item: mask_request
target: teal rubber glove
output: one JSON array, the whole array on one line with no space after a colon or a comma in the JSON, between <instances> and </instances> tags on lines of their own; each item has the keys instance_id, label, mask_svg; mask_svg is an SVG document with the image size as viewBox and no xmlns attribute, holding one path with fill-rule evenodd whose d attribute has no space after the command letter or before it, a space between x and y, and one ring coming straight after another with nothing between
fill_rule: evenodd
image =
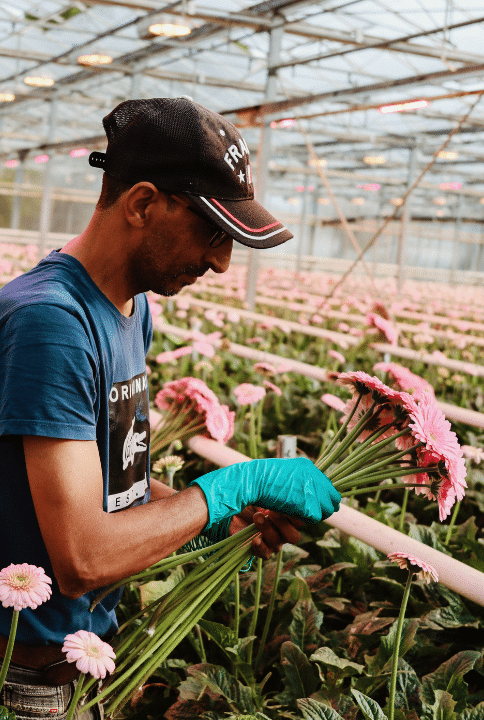
<instances>
[{"instance_id":1,"label":"teal rubber glove","mask_svg":"<svg viewBox=\"0 0 484 720\"><path fill-rule=\"evenodd\" d=\"M327 477L308 458L280 459L271 458L238 463L206 474L192 481L189 486L198 485L204 493L208 506L209 520L203 531L208 530L214 525L237 514L248 505L254 505L279 512L312 524L327 518L338 510L341 496Z\"/></svg>"}]
</instances>

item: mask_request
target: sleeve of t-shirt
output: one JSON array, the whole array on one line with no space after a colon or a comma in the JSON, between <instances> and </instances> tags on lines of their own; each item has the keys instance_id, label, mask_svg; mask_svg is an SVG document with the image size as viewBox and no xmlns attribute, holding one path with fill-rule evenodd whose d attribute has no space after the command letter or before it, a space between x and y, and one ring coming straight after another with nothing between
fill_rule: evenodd
<instances>
[{"instance_id":1,"label":"sleeve of t-shirt","mask_svg":"<svg viewBox=\"0 0 484 720\"><path fill-rule=\"evenodd\" d=\"M70 439L96 440L96 419L95 414L97 361L82 322L66 309L52 305L34 304L15 310L0 328L0 434L33 435Z\"/></svg>"}]
</instances>

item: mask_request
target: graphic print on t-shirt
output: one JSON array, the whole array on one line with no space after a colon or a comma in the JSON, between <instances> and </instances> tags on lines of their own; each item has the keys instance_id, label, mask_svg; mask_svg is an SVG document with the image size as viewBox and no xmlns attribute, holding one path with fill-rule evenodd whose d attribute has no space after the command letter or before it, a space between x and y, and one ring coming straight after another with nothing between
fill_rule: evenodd
<instances>
[{"instance_id":1,"label":"graphic print on t-shirt","mask_svg":"<svg viewBox=\"0 0 484 720\"><path fill-rule=\"evenodd\" d=\"M149 440L149 411L146 372L125 381L114 383L109 396L109 486L107 511L112 512L126 508L143 498L148 488L147 476Z\"/></svg>"}]
</instances>

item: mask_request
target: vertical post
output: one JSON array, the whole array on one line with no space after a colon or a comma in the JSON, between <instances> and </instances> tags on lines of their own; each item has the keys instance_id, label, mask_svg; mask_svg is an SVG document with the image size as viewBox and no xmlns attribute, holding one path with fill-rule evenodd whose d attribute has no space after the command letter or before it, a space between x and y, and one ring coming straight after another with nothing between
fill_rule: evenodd
<instances>
[{"instance_id":1,"label":"vertical post","mask_svg":"<svg viewBox=\"0 0 484 720\"><path fill-rule=\"evenodd\" d=\"M277 458L295 458L297 455L297 436L289 435L279 435L277 439L277 443L276 454Z\"/></svg>"},{"instance_id":2,"label":"vertical post","mask_svg":"<svg viewBox=\"0 0 484 720\"><path fill-rule=\"evenodd\" d=\"M15 177L15 184L16 192L13 197L10 226L11 228L16 230L20 228L20 221L21 199L22 199L21 192L21 186L23 182L24 170L24 161L22 158L16 168Z\"/></svg>"},{"instance_id":3,"label":"vertical post","mask_svg":"<svg viewBox=\"0 0 484 720\"><path fill-rule=\"evenodd\" d=\"M260 136L257 159L256 185L258 202L263 204L266 191L269 159L271 152L271 136L270 119L264 115ZM279 63L280 52L283 33L283 27L278 27L270 30L270 45L268 55L268 70L265 94L265 100L270 101L276 99L277 85L277 69L273 67ZM248 266L246 288L246 302L249 309L253 312L255 305L255 301L259 261L258 250L250 248Z\"/></svg>"},{"instance_id":4,"label":"vertical post","mask_svg":"<svg viewBox=\"0 0 484 720\"><path fill-rule=\"evenodd\" d=\"M460 253L460 249L459 245L460 241L460 236L462 225L462 205L463 197L459 193L458 197L455 222L454 231L450 277L449 280L451 284L455 282L456 271L459 265Z\"/></svg>"},{"instance_id":5,"label":"vertical post","mask_svg":"<svg viewBox=\"0 0 484 720\"><path fill-rule=\"evenodd\" d=\"M401 291L404 279L403 266L404 262L405 248L408 238L408 225L411 218L411 208L410 210L411 195L409 195L403 208L400 232L398 240L397 257L397 290ZM407 189L412 185L416 167L418 145L416 144L410 149L409 158L409 163L407 181Z\"/></svg>"},{"instance_id":6,"label":"vertical post","mask_svg":"<svg viewBox=\"0 0 484 720\"><path fill-rule=\"evenodd\" d=\"M307 234L307 224L309 192L306 185L305 187L302 200L302 204L299 227L299 236L297 246L296 273L299 274L302 269L302 257L305 252L306 246L305 242Z\"/></svg>"},{"instance_id":7,"label":"vertical post","mask_svg":"<svg viewBox=\"0 0 484 720\"><path fill-rule=\"evenodd\" d=\"M39 227L39 259L42 259L44 256L48 233L50 228L52 211L52 167L54 160L54 153L51 153L49 161L45 165L43 181L43 189L41 203ZM56 126L57 106L57 101L52 99L50 109L49 128L48 132L47 143L51 142L54 138Z\"/></svg>"}]
</instances>

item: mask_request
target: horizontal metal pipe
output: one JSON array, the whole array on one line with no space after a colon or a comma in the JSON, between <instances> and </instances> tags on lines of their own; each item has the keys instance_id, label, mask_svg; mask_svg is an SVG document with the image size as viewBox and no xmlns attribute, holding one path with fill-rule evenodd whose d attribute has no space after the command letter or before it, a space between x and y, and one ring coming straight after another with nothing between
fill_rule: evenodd
<instances>
[{"instance_id":1,"label":"horizontal metal pipe","mask_svg":"<svg viewBox=\"0 0 484 720\"><path fill-rule=\"evenodd\" d=\"M387 555L392 552L406 552L433 566L437 572L441 583L453 591L484 607L484 573L477 570L400 532L385 525L342 503L340 509L324 522L361 541ZM192 451L219 466L224 467L240 462L248 461L250 458L215 441L201 436L195 436L188 441L188 445Z\"/></svg>"}]
</instances>

